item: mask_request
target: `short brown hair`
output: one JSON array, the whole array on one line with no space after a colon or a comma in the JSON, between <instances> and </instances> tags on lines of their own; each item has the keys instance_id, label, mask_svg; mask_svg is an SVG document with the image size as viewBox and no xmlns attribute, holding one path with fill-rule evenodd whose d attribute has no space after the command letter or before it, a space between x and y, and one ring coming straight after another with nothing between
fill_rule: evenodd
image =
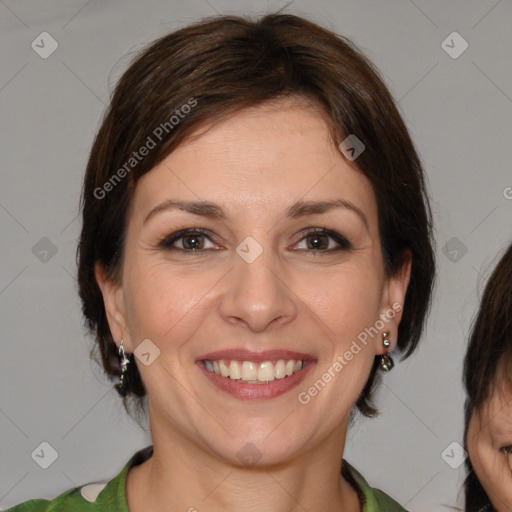
<instances>
[{"instance_id":1,"label":"short brown hair","mask_svg":"<svg viewBox=\"0 0 512 512\"><path fill-rule=\"evenodd\" d=\"M117 350L108 325L101 292L95 280L94 265L100 261L112 281L120 277L128 208L138 179L149 171L202 123L221 120L244 108L289 96L297 96L312 100L325 114L333 141L338 145L352 133L365 144L365 150L357 159L357 167L372 183L378 202L379 228L385 268L389 276L400 270L407 249L412 253L411 276L398 333L397 347L406 358L416 349L430 304L435 271L431 214L422 166L404 123L388 90L371 62L347 39L300 17L277 13L267 15L256 21L241 17L221 16L210 18L171 33L153 42L134 59L117 84L90 153L81 198L83 225L77 253L79 290L87 327L95 336L105 371L110 377L119 377L120 371ZM156 147L118 180L120 171L133 153L143 146L158 125L167 127ZM379 360L377 355L371 374L356 405L365 416L377 415L377 411L371 401ZM146 392L135 364L130 364L127 393L142 397ZM175 124L170 122L170 116L192 100L196 105Z\"/></svg>"}]
</instances>

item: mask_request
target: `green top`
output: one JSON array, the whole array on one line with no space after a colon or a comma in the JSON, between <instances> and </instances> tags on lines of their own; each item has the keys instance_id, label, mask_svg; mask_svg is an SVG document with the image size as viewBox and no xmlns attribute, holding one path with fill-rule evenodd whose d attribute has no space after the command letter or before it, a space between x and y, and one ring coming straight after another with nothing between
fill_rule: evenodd
<instances>
[{"instance_id":1,"label":"green top","mask_svg":"<svg viewBox=\"0 0 512 512\"><path fill-rule=\"evenodd\" d=\"M98 512L102 511L129 512L125 490L126 476L130 468L142 463L153 455L153 447L150 445L134 454L116 477L109 481L97 482L70 489L51 500L39 499L33 499L22 503L10 508L5 512ZM356 490L362 503L362 512L408 512L387 495L380 490L371 488L362 475L347 462L343 461L342 474Z\"/></svg>"}]
</instances>

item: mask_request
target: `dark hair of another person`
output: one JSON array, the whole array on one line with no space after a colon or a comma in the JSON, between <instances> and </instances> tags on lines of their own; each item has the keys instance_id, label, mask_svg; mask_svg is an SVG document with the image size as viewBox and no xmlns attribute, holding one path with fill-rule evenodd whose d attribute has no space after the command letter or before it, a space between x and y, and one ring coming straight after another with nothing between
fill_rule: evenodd
<instances>
[{"instance_id":1,"label":"dark hair of another person","mask_svg":"<svg viewBox=\"0 0 512 512\"><path fill-rule=\"evenodd\" d=\"M464 441L467 447L467 436L469 423L473 414L482 408L495 389L507 382L512 383L512 245L511 244L492 273L485 288L478 313L472 327L466 354L464 361L463 380L466 391ZM467 512L475 512L491 502L479 482L468 456L466 460L467 475L464 485Z\"/></svg>"},{"instance_id":2,"label":"dark hair of another person","mask_svg":"<svg viewBox=\"0 0 512 512\"><path fill-rule=\"evenodd\" d=\"M316 107L326 119L333 142L338 145L350 134L355 134L366 147L354 164L370 181L376 194L384 265L388 275L394 275L403 263L406 249L412 253L412 271L398 334L397 346L404 359L416 349L430 304L435 271L431 212L421 163L393 99L373 65L349 40L300 17L287 14L270 14L256 21L234 16L220 16L204 20L161 37L136 56L117 84L90 153L81 198L83 221L77 254L79 292L86 326L94 336L100 353L105 372L112 378L120 375L118 353L108 325L102 296L94 276L94 264L100 261L112 281L120 279L127 214L137 181L163 159L201 125L220 121L245 108L291 96L304 98ZM173 111L197 102L139 163L100 200L94 192L109 180L146 141L156 127L168 121ZM356 404L362 415L373 416L378 413L371 400L378 375L378 355L368 380ZM143 397L146 391L135 364L130 364L127 377L128 389L122 401L126 409L126 396Z\"/></svg>"}]
</instances>

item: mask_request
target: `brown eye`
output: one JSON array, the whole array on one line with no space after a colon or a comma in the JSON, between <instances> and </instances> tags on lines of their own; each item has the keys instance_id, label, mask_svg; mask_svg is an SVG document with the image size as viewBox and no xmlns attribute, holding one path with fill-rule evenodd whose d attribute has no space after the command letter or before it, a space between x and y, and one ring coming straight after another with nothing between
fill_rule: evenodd
<instances>
[{"instance_id":1,"label":"brown eye","mask_svg":"<svg viewBox=\"0 0 512 512\"><path fill-rule=\"evenodd\" d=\"M191 253L202 252L207 249L211 249L211 247L205 249L205 238L209 240L215 248L218 246L212 242L210 237L208 235L206 230L199 228L192 228L178 231L166 237L159 242L158 247L167 250L180 251L186 253ZM176 247L175 245L177 241L182 241L182 247Z\"/></svg>"},{"instance_id":2,"label":"brown eye","mask_svg":"<svg viewBox=\"0 0 512 512\"><path fill-rule=\"evenodd\" d=\"M328 253L343 250L347 250L351 248L350 242L344 237L338 233L330 230L314 228L308 231L304 237L299 242L306 241L306 251L311 252L321 252ZM329 248L330 240L333 240L339 247Z\"/></svg>"}]
</instances>

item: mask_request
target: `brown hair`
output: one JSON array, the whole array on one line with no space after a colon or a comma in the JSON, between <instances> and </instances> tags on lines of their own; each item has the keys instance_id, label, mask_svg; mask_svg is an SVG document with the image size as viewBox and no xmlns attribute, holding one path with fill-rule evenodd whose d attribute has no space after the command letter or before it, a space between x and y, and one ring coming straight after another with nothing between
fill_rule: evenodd
<instances>
[{"instance_id":1,"label":"brown hair","mask_svg":"<svg viewBox=\"0 0 512 512\"><path fill-rule=\"evenodd\" d=\"M90 153L82 193L83 225L77 253L79 290L87 327L95 335L105 372L112 377L120 376L117 349L109 329L101 293L94 276L94 263L101 262L111 280L119 280L128 208L138 179L149 171L202 123L221 120L244 108L289 96L303 97L314 102L325 114L333 141L338 145L350 134L355 134L367 147L357 159L357 167L371 182L377 195L380 234L385 268L389 275L397 272L403 263L406 249L412 253L412 271L398 334L397 348L407 357L416 349L430 303L435 270L431 214L422 167L405 125L390 94L372 63L349 40L300 17L288 14L270 14L256 21L234 16L220 16L204 20L171 33L153 42L134 59L117 84ZM371 374L356 405L365 416L377 415L377 411L371 402L379 361L377 355ZM142 398L146 392L135 364L131 364L127 377L128 393ZM131 162L130 157L148 142L148 137L159 141L141 161ZM128 169L128 160L135 165Z\"/></svg>"},{"instance_id":2,"label":"brown hair","mask_svg":"<svg viewBox=\"0 0 512 512\"><path fill-rule=\"evenodd\" d=\"M478 313L472 327L464 363L463 380L467 395L465 409L464 443L466 447L469 423L474 413L480 410L498 386L512 385L512 243L500 260L487 282ZM468 456L466 460L467 477L464 484L468 511L477 510L490 502L476 475Z\"/></svg>"}]
</instances>

